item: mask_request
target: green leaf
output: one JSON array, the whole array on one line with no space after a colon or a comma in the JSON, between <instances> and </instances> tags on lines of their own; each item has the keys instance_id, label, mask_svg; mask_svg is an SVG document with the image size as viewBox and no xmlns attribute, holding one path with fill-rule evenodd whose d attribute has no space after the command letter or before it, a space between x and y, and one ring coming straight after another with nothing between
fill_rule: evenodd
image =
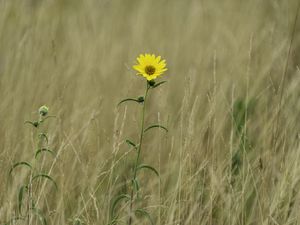
<instances>
[{"instance_id":1,"label":"green leaf","mask_svg":"<svg viewBox=\"0 0 300 225\"><path fill-rule=\"evenodd\" d=\"M23 185L23 187L22 185L19 191L18 198L18 208L21 215L22 215L22 206L24 194L25 191L28 190L28 186L27 185Z\"/></svg>"},{"instance_id":2,"label":"green leaf","mask_svg":"<svg viewBox=\"0 0 300 225\"><path fill-rule=\"evenodd\" d=\"M145 132L153 128L160 128L166 131L167 133L168 131L169 130L165 127L161 125L152 125L148 127L143 131Z\"/></svg>"},{"instance_id":3,"label":"green leaf","mask_svg":"<svg viewBox=\"0 0 300 225\"><path fill-rule=\"evenodd\" d=\"M35 175L32 179L32 181L36 180L38 178L43 178L47 179L53 183L56 189L58 189L58 187L56 183L49 175L45 174L37 174L39 175Z\"/></svg>"},{"instance_id":4,"label":"green leaf","mask_svg":"<svg viewBox=\"0 0 300 225\"><path fill-rule=\"evenodd\" d=\"M154 222L151 216L146 210L142 209L139 209L135 210L136 215L137 214L142 214L140 215L144 216L150 221L151 225L154 225Z\"/></svg>"},{"instance_id":5,"label":"green leaf","mask_svg":"<svg viewBox=\"0 0 300 225\"><path fill-rule=\"evenodd\" d=\"M38 127L40 123L37 121L31 122L33 121L25 121L24 124L30 124L34 127L37 128Z\"/></svg>"},{"instance_id":6,"label":"green leaf","mask_svg":"<svg viewBox=\"0 0 300 225\"><path fill-rule=\"evenodd\" d=\"M41 223L41 224L46 225L47 225L47 223L46 219L43 214L42 211L36 208L33 208L31 209L34 214L38 217Z\"/></svg>"},{"instance_id":7,"label":"green leaf","mask_svg":"<svg viewBox=\"0 0 300 225\"><path fill-rule=\"evenodd\" d=\"M117 196L113 202L112 205L110 213L112 219L113 217L114 219L114 212L116 207L121 200L125 199L130 200L130 196L126 194L122 194L118 196Z\"/></svg>"},{"instance_id":8,"label":"green leaf","mask_svg":"<svg viewBox=\"0 0 300 225\"><path fill-rule=\"evenodd\" d=\"M126 142L127 144L135 148L136 149L137 149L137 145L131 141L127 139Z\"/></svg>"},{"instance_id":9,"label":"green leaf","mask_svg":"<svg viewBox=\"0 0 300 225\"><path fill-rule=\"evenodd\" d=\"M136 192L138 192L140 188L140 186L138 180L135 178L136 179L132 179L132 184Z\"/></svg>"},{"instance_id":10,"label":"green leaf","mask_svg":"<svg viewBox=\"0 0 300 225\"><path fill-rule=\"evenodd\" d=\"M131 101L139 103L140 103L144 102L139 98L139 99L138 99L129 98L125 99L119 102L118 105L118 106L125 102Z\"/></svg>"},{"instance_id":11,"label":"green leaf","mask_svg":"<svg viewBox=\"0 0 300 225\"><path fill-rule=\"evenodd\" d=\"M10 175L14 169L19 166L25 166L31 169L32 169L31 163L30 165L28 162L23 161L21 162L15 163L11 168L9 172Z\"/></svg>"},{"instance_id":12,"label":"green leaf","mask_svg":"<svg viewBox=\"0 0 300 225\"><path fill-rule=\"evenodd\" d=\"M139 193L140 187L139 181L135 178L136 179L132 179L132 182L133 188L136 192L137 198L141 198L140 197Z\"/></svg>"},{"instance_id":13,"label":"green leaf","mask_svg":"<svg viewBox=\"0 0 300 225\"><path fill-rule=\"evenodd\" d=\"M55 157L55 153L51 150L46 148L43 148L39 149L36 151L35 158L37 158L37 156L41 153L46 152L50 153L53 157Z\"/></svg>"},{"instance_id":14,"label":"green leaf","mask_svg":"<svg viewBox=\"0 0 300 225\"><path fill-rule=\"evenodd\" d=\"M154 84L156 85L151 86L151 88L155 88L167 82L168 81L161 81L161 82Z\"/></svg>"},{"instance_id":15,"label":"green leaf","mask_svg":"<svg viewBox=\"0 0 300 225\"><path fill-rule=\"evenodd\" d=\"M153 167L149 165L145 164L142 164L138 166L137 169L137 170L144 169L148 169L152 171L159 177L159 174L157 170Z\"/></svg>"}]
</instances>

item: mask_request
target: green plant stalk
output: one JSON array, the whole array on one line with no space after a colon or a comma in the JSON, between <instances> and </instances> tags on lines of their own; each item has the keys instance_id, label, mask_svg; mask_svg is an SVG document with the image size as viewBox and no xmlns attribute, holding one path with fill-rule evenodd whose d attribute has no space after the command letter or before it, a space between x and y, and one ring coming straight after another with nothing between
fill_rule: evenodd
<instances>
[{"instance_id":1,"label":"green plant stalk","mask_svg":"<svg viewBox=\"0 0 300 225\"><path fill-rule=\"evenodd\" d=\"M32 180L33 174L31 170L30 175L28 187L28 193L27 208L27 225L30 225L31 223L31 212L30 214L31 209L31 205L32 197L33 197L32 194Z\"/></svg>"},{"instance_id":2,"label":"green plant stalk","mask_svg":"<svg viewBox=\"0 0 300 225\"><path fill-rule=\"evenodd\" d=\"M146 109L146 102L148 94L150 87L147 80L146 87L146 89L144 97L143 107L142 110L141 127L140 135L139 144L137 151L137 155L134 167L134 173L133 180L135 180L137 176L137 168L139 163L140 155L142 147L144 132L145 113ZM128 225L131 225L132 223L132 216L131 216L133 205L134 190L133 188L131 192L130 205L130 215L128 223Z\"/></svg>"},{"instance_id":3,"label":"green plant stalk","mask_svg":"<svg viewBox=\"0 0 300 225\"><path fill-rule=\"evenodd\" d=\"M33 198L33 192L32 183L33 175L33 171L31 171L28 185L28 194L27 211L27 224L30 225L31 225L32 218L31 215L32 206ZM38 139L36 145L37 149L41 148L42 144L42 139L43 138L39 137L39 131L40 131L39 127L36 128L36 132ZM36 163L36 159L34 158L33 167L34 170ZM43 121L42 120L42 117L40 114L39 122Z\"/></svg>"}]
</instances>

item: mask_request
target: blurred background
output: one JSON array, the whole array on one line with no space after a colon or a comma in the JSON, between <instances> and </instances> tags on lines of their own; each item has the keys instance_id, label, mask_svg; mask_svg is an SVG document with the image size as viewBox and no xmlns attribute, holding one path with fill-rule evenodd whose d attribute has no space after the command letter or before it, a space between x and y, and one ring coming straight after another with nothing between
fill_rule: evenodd
<instances>
[{"instance_id":1,"label":"blurred background","mask_svg":"<svg viewBox=\"0 0 300 225\"><path fill-rule=\"evenodd\" d=\"M27 169L16 169L12 181L8 177L8 171L15 162L22 160L30 161L35 151L35 129L23 121L38 118L38 108L44 104L48 106L50 115L56 115L55 119L49 119L43 128L49 135L49 145L57 154L55 159L44 156L41 169L50 170L60 189L56 192L50 184L39 193L41 199L38 204L46 216L48 224L75 224L80 220L82 224L108 224L111 198L128 188L135 154L125 143L126 138L138 141L140 107L133 102L117 107L119 101L127 97L137 97L144 93L145 79L135 75L132 66L140 53L151 53L162 56L167 62L168 72L158 80L168 82L151 92L146 119L147 123L162 123L170 129L168 133L151 131L147 134L141 160L156 167L162 175L160 179L148 173L141 173L142 192L146 208L151 212L155 224L173 225L220 224L236 225L253 224L300 224L299 174L300 84L300 24L298 0L255 0L251 1L229 0L129 0L0 0L0 225L17 215L18 190L28 174ZM128 214L125 206L119 209L121 219ZM137 218L138 224L150 224L146 219Z\"/></svg>"}]
</instances>

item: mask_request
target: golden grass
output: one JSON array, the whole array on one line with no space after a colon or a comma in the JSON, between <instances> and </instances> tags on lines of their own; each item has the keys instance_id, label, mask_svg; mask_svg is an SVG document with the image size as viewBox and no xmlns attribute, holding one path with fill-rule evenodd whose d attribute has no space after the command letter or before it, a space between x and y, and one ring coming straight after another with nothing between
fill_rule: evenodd
<instances>
[{"instance_id":1,"label":"golden grass","mask_svg":"<svg viewBox=\"0 0 300 225\"><path fill-rule=\"evenodd\" d=\"M29 159L34 153L33 129L23 122L36 117L36 109L46 103L50 108L50 114L57 114L57 119L47 123L51 145L57 153L57 158L46 160L44 167L50 169L59 187L57 192L49 184L38 193L41 197L39 206L47 216L48 224L73 224L74 218L79 218L86 224L108 224L111 199L125 188L124 182L129 179L135 153L123 141L128 138L137 140L139 122L139 109L134 103L116 108L117 103L124 97L135 97L143 94L144 82L131 68L138 54L146 52L158 54L167 60L169 70L164 78L168 83L151 95L146 119L168 125L169 133L150 131L146 136L142 160L160 169L161 181L151 174L145 173L142 177L144 200L157 225L214 225L218 224L239 225L300 224L300 198L299 194L300 164L299 132L300 106L300 73L298 69L300 44L300 21L296 24L287 73L285 71L295 17L297 13L297 0L278 1L156 0L151 1L143 0L40 0L0 0L0 225L16 214L17 192L27 173L21 169L14 171L14 179L9 182L8 171L13 163L22 159ZM150 224L141 218L137 224Z\"/></svg>"}]
</instances>

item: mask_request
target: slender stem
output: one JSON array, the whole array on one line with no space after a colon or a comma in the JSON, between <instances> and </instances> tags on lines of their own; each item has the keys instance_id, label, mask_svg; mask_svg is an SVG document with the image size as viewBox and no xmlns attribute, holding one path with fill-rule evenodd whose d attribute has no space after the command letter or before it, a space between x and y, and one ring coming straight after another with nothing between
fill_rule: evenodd
<instances>
[{"instance_id":1,"label":"slender stem","mask_svg":"<svg viewBox=\"0 0 300 225\"><path fill-rule=\"evenodd\" d=\"M142 111L141 126L139 143L137 151L137 155L134 167L134 172L133 181L136 179L137 175L137 168L139 164L140 155L142 147L144 132L144 124L145 116L146 102L149 89L150 88L148 82L146 84L146 90L145 92L143 106ZM132 223L132 216L131 216L133 205L134 190L133 188L131 192L130 205L130 214L128 224L129 225L133 224Z\"/></svg>"},{"instance_id":2,"label":"slender stem","mask_svg":"<svg viewBox=\"0 0 300 225\"><path fill-rule=\"evenodd\" d=\"M33 175L33 171L31 171L30 174L28 186L28 195L27 212L27 219L28 225L31 225L32 215L31 217L31 212L33 205L33 191L32 180L34 173ZM39 126L36 129L37 140L36 143L36 149L38 149L42 148L42 137L39 136L40 129ZM36 166L36 161L35 157L32 165L34 170ZM41 114L39 120L41 123L42 119Z\"/></svg>"},{"instance_id":3,"label":"slender stem","mask_svg":"<svg viewBox=\"0 0 300 225\"><path fill-rule=\"evenodd\" d=\"M145 91L144 102L142 112L141 129L140 133L140 137L138 149L135 165L134 170L134 179L136 178L137 172L137 168L139 160L142 147L143 138L144 134L144 121L145 115L146 103L149 87L148 83L147 82L146 93Z\"/></svg>"}]
</instances>

